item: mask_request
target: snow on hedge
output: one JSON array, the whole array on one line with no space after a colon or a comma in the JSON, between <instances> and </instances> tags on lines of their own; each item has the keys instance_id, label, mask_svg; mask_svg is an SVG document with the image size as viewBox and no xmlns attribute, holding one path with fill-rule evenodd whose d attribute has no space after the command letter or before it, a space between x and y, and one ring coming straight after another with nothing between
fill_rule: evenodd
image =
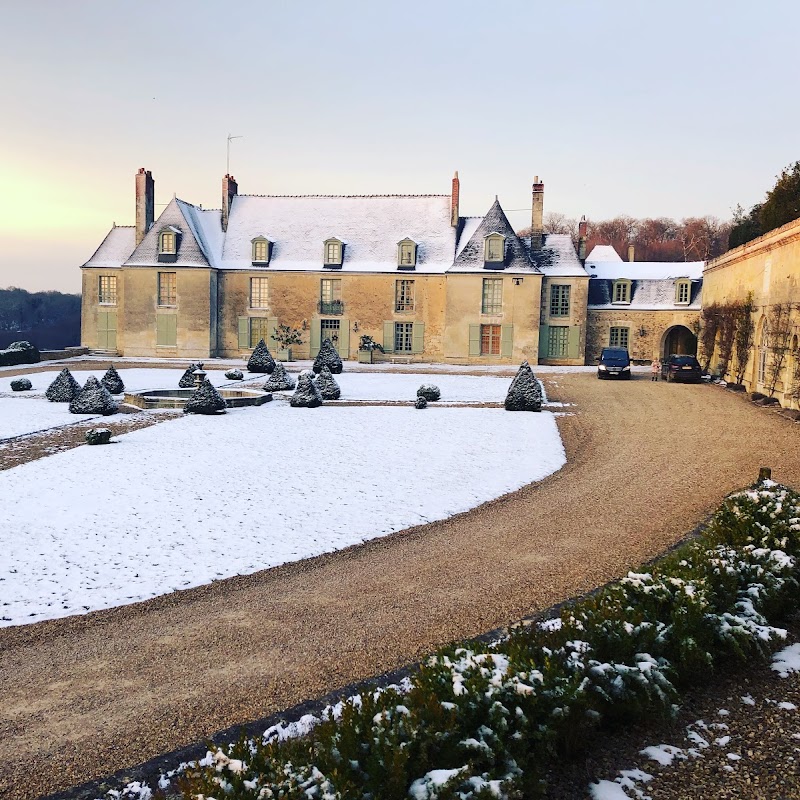
<instances>
[{"instance_id":1,"label":"snow on hedge","mask_svg":"<svg viewBox=\"0 0 800 800\"><path fill-rule=\"evenodd\" d=\"M553 414L510 415L499 409L437 409L421 416L411 407L324 407L303 414L281 402L210 418L192 415L128 434L112 447L81 447L0 472L0 495L14 498L0 521L3 587L0 625L16 625L110 607L328 552L463 511L553 473L565 464L565 455ZM257 505L252 502L253 485L264 487ZM280 464L263 456L268 452L283 454ZM6 401L20 406L40 401ZM336 481L326 480L335 467ZM271 508L266 525L263 508Z\"/></svg>"}]
</instances>

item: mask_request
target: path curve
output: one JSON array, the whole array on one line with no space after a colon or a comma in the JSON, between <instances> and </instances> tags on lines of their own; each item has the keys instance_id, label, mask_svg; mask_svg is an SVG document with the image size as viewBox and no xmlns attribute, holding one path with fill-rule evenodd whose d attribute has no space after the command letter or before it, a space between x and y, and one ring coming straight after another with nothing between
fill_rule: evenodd
<instances>
[{"instance_id":1,"label":"path curve","mask_svg":"<svg viewBox=\"0 0 800 800\"><path fill-rule=\"evenodd\" d=\"M574 414L558 420L568 455L568 466L549 478L465 514L322 557L90 615L0 630L0 795L10 798L34 797L107 775L241 722L257 719L347 684L412 662L444 643L495 628L612 579L668 547L716 507L726 493L753 481L761 464L772 466L775 479L800 487L800 430L783 417L715 387L654 384L642 376L631 382L599 382L589 373L544 376L550 398L575 403Z\"/></svg>"}]
</instances>

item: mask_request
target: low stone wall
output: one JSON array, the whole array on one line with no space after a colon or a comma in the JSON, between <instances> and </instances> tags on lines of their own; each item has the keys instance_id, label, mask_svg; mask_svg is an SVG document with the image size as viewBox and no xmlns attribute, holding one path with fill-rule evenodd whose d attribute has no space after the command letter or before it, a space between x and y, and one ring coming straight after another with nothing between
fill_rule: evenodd
<instances>
[{"instance_id":1,"label":"low stone wall","mask_svg":"<svg viewBox=\"0 0 800 800\"><path fill-rule=\"evenodd\" d=\"M64 348L63 350L46 350L40 351L41 361L50 361L86 355L89 353L89 348L78 346Z\"/></svg>"}]
</instances>

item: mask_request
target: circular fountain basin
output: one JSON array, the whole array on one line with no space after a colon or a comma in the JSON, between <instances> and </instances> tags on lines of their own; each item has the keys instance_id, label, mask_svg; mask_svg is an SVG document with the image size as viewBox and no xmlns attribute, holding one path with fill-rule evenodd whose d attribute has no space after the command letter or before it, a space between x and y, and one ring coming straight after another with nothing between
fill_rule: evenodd
<instances>
[{"instance_id":1,"label":"circular fountain basin","mask_svg":"<svg viewBox=\"0 0 800 800\"><path fill-rule=\"evenodd\" d=\"M195 392L195 388L170 390L156 389L124 394L125 403L144 409L181 409L187 401ZM225 401L228 408L235 408L261 405L272 400L272 394L257 389L237 388L218 388L218 392Z\"/></svg>"}]
</instances>

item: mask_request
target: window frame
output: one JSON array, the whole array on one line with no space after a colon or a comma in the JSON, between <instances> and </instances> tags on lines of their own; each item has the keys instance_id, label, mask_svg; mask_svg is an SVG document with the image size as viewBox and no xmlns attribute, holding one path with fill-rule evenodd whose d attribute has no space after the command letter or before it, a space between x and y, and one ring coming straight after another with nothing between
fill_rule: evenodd
<instances>
[{"instance_id":1,"label":"window frame","mask_svg":"<svg viewBox=\"0 0 800 800\"><path fill-rule=\"evenodd\" d=\"M498 232L493 232L484 236L484 262L487 264L502 264L505 260L505 245L506 237ZM499 242L499 257L492 255L492 245Z\"/></svg>"},{"instance_id":2,"label":"window frame","mask_svg":"<svg viewBox=\"0 0 800 800\"><path fill-rule=\"evenodd\" d=\"M341 278L322 278L320 281L320 297L318 309L321 314L343 314L342 289L342 282ZM330 290L326 292L326 287Z\"/></svg>"},{"instance_id":3,"label":"window frame","mask_svg":"<svg viewBox=\"0 0 800 800\"><path fill-rule=\"evenodd\" d=\"M157 274L157 307L177 307L177 272L165 271L159 271ZM162 286L162 279L170 277L172 286L167 288L166 292Z\"/></svg>"},{"instance_id":4,"label":"window frame","mask_svg":"<svg viewBox=\"0 0 800 800\"><path fill-rule=\"evenodd\" d=\"M323 267L333 268L340 267L343 265L343 255L344 243L335 238L329 238L323 244ZM330 254L333 258L328 258Z\"/></svg>"},{"instance_id":5,"label":"window frame","mask_svg":"<svg viewBox=\"0 0 800 800\"><path fill-rule=\"evenodd\" d=\"M394 353L412 354L414 350L413 344L414 322L394 322ZM397 346L400 342L400 347Z\"/></svg>"},{"instance_id":6,"label":"window frame","mask_svg":"<svg viewBox=\"0 0 800 800\"><path fill-rule=\"evenodd\" d=\"M395 281L395 305L394 309L396 313L406 313L415 311L415 279L399 279Z\"/></svg>"},{"instance_id":7,"label":"window frame","mask_svg":"<svg viewBox=\"0 0 800 800\"><path fill-rule=\"evenodd\" d=\"M675 305L689 305L691 301L691 281L688 279L680 279L675 282ZM681 299L681 295L685 290L685 299Z\"/></svg>"},{"instance_id":8,"label":"window frame","mask_svg":"<svg viewBox=\"0 0 800 800\"><path fill-rule=\"evenodd\" d=\"M629 350L630 336L630 326L617 325L609 327L609 342L608 347L615 347ZM617 337L615 342L615 332Z\"/></svg>"},{"instance_id":9,"label":"window frame","mask_svg":"<svg viewBox=\"0 0 800 800\"><path fill-rule=\"evenodd\" d=\"M268 309L268 278L261 276L250 276L250 285L249 308L254 309ZM253 290L256 285L260 287L258 291Z\"/></svg>"},{"instance_id":10,"label":"window frame","mask_svg":"<svg viewBox=\"0 0 800 800\"><path fill-rule=\"evenodd\" d=\"M330 339L332 344L337 352L338 354L339 331L341 331L341 319L324 319L320 319L320 347L326 338ZM332 336L325 336L324 332L327 330L336 330L335 338Z\"/></svg>"},{"instance_id":11,"label":"window frame","mask_svg":"<svg viewBox=\"0 0 800 800\"><path fill-rule=\"evenodd\" d=\"M503 302L503 278L483 278L482 284L481 305L481 314L492 316L502 316ZM491 294L496 296L489 296L488 287L495 287Z\"/></svg>"},{"instance_id":12,"label":"window frame","mask_svg":"<svg viewBox=\"0 0 800 800\"><path fill-rule=\"evenodd\" d=\"M116 275L100 275L98 278L98 304L106 306L116 306L118 302L118 283ZM103 285L103 281L108 281L108 287L106 292L104 292ZM114 299L104 299L105 296L112 297Z\"/></svg>"},{"instance_id":13,"label":"window frame","mask_svg":"<svg viewBox=\"0 0 800 800\"><path fill-rule=\"evenodd\" d=\"M397 265L399 269L415 269L417 261L417 244L412 240L408 238L398 241L397 248ZM404 260L404 253L409 253L409 260Z\"/></svg>"},{"instance_id":14,"label":"window frame","mask_svg":"<svg viewBox=\"0 0 800 800\"><path fill-rule=\"evenodd\" d=\"M269 317L248 317L248 323L249 327L248 334L248 340L250 349L254 349L258 344L259 341L263 338L265 342L269 342L270 338L269 329ZM253 334L256 329L258 334ZM254 326L254 321L258 324Z\"/></svg>"},{"instance_id":15,"label":"window frame","mask_svg":"<svg viewBox=\"0 0 800 800\"><path fill-rule=\"evenodd\" d=\"M631 291L632 281L629 279L617 279L613 281L612 292L612 304L625 304L629 305L631 302ZM620 293L621 297L617 298Z\"/></svg>"},{"instance_id":16,"label":"window frame","mask_svg":"<svg viewBox=\"0 0 800 800\"><path fill-rule=\"evenodd\" d=\"M494 356L501 357L502 348L502 325L498 323L481 323L480 328L480 356Z\"/></svg>"},{"instance_id":17,"label":"window frame","mask_svg":"<svg viewBox=\"0 0 800 800\"><path fill-rule=\"evenodd\" d=\"M271 257L271 248L272 244L270 240L263 236L259 236L251 240L251 260L253 265L262 265L269 264ZM263 251L264 258L259 257L261 248Z\"/></svg>"},{"instance_id":18,"label":"window frame","mask_svg":"<svg viewBox=\"0 0 800 800\"><path fill-rule=\"evenodd\" d=\"M564 359L569 358L569 336L570 326L548 326L548 340L547 357L554 359Z\"/></svg>"},{"instance_id":19,"label":"window frame","mask_svg":"<svg viewBox=\"0 0 800 800\"><path fill-rule=\"evenodd\" d=\"M571 284L551 284L550 289L550 296L549 313L550 317L567 318L571 315Z\"/></svg>"}]
</instances>

